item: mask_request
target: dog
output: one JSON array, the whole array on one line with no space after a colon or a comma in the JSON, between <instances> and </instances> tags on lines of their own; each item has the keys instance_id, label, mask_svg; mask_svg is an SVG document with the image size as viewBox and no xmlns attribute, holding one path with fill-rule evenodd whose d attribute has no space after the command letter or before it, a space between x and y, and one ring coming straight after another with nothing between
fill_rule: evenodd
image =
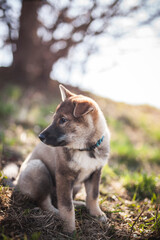
<instances>
[{"instance_id":1,"label":"dog","mask_svg":"<svg viewBox=\"0 0 160 240\"><path fill-rule=\"evenodd\" d=\"M82 95L77 95L71 92L62 85L59 85L60 89L62 101L58 106L54 115L52 123L43 131L40 133L39 137L41 141L27 158L22 165L18 176L16 180L16 185L21 192L36 201L43 210L51 211L52 213L60 216L64 223L64 232L72 233L75 229L75 216L73 200L80 188L83 182L84 183L86 192L86 206L92 216L98 217L102 221L107 221L107 218L98 205L99 187L101 172L102 167L106 164L109 156L109 150L110 134L104 116L97 103L90 98Z\"/></svg>"}]
</instances>

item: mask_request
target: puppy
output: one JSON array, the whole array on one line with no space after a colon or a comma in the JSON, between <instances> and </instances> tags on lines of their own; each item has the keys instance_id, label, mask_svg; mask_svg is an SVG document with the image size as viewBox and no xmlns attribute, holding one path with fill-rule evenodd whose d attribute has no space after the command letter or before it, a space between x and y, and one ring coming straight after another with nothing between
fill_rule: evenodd
<instances>
[{"instance_id":1,"label":"puppy","mask_svg":"<svg viewBox=\"0 0 160 240\"><path fill-rule=\"evenodd\" d=\"M86 192L86 206L92 216L98 217L103 221L108 221L105 215L101 210L98 204L99 186L101 171L107 160L109 155L109 146L110 134L104 117L97 103L91 99L82 95L77 95L67 90L64 86L60 85L60 90L62 99L62 103L58 106L54 115L52 123L43 131L40 133L39 137L41 141L21 166L20 172L16 180L17 186L23 194L27 195L38 203L41 208L59 215L64 222L64 231L71 232L75 231L75 214L74 210L73 199L83 183L84 183Z\"/></svg>"}]
</instances>

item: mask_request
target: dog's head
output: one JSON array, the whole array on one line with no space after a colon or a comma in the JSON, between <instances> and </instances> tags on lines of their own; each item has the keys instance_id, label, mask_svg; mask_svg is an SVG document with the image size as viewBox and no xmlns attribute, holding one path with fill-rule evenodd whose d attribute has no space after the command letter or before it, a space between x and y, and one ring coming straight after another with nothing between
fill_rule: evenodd
<instances>
[{"instance_id":1,"label":"dog's head","mask_svg":"<svg viewBox=\"0 0 160 240\"><path fill-rule=\"evenodd\" d=\"M81 148L85 147L87 142L93 137L95 131L95 127L98 116L98 105L91 99L82 95L77 95L67 90L64 86L60 85L60 90L63 103L59 104L53 117L53 121L39 136L40 140L44 143L48 145L55 146L67 146L73 148Z\"/></svg>"}]
</instances>

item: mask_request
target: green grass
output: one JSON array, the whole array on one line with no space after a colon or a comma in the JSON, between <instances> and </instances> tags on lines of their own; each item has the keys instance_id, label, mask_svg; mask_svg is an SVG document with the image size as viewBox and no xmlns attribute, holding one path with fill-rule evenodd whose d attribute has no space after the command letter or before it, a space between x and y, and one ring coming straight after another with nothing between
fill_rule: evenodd
<instances>
[{"instance_id":1,"label":"green grass","mask_svg":"<svg viewBox=\"0 0 160 240\"><path fill-rule=\"evenodd\" d=\"M3 91L0 95L0 116L1 120L5 120L15 114L15 112L17 109L17 102L20 98L22 93L20 88L18 86L8 85L7 87L3 89Z\"/></svg>"},{"instance_id":2,"label":"green grass","mask_svg":"<svg viewBox=\"0 0 160 240\"><path fill-rule=\"evenodd\" d=\"M146 135L150 141L154 142L159 141L160 141L160 123L156 118L155 122L153 118L151 117L153 116L147 116L143 114L142 114L140 118L139 119L139 125L143 130L146 134Z\"/></svg>"},{"instance_id":3,"label":"green grass","mask_svg":"<svg viewBox=\"0 0 160 240\"><path fill-rule=\"evenodd\" d=\"M40 239L41 232L34 232L31 236L31 240L36 240Z\"/></svg>"},{"instance_id":4,"label":"green grass","mask_svg":"<svg viewBox=\"0 0 160 240\"><path fill-rule=\"evenodd\" d=\"M145 173L133 172L135 173L127 173L122 176L123 182L125 187L128 191L129 195L135 200L143 200L146 198L151 199L157 195L156 189L156 185L158 181L160 178L156 177L153 175L150 176Z\"/></svg>"},{"instance_id":5,"label":"green grass","mask_svg":"<svg viewBox=\"0 0 160 240\"><path fill-rule=\"evenodd\" d=\"M160 215L157 215L155 218L155 222L153 226L153 230L160 232Z\"/></svg>"},{"instance_id":6,"label":"green grass","mask_svg":"<svg viewBox=\"0 0 160 240\"><path fill-rule=\"evenodd\" d=\"M13 101L18 101L22 95L22 90L19 86L13 85L7 85L3 91L2 97L3 96L5 98L9 99Z\"/></svg>"},{"instance_id":7,"label":"green grass","mask_svg":"<svg viewBox=\"0 0 160 240\"><path fill-rule=\"evenodd\" d=\"M15 109L13 104L9 103L5 103L5 102L1 100L0 103L0 117L1 119L5 119L9 117L13 114Z\"/></svg>"},{"instance_id":8,"label":"green grass","mask_svg":"<svg viewBox=\"0 0 160 240\"><path fill-rule=\"evenodd\" d=\"M160 147L159 140L160 126L158 125L151 124L150 119L150 115L148 120L147 116L143 117L143 121L140 113L140 116L135 116L135 118L131 120L129 117L122 115L122 117L115 118L109 117L107 119L108 124L111 130L112 135L111 136L111 154L115 160L117 159L118 164L125 164L127 168L134 170L140 169L144 167L147 163L152 164L156 164L160 165ZM132 142L132 135L128 134L128 131L126 131L126 127L134 132L136 130L137 134L140 134L140 137L137 137L137 141Z\"/></svg>"},{"instance_id":9,"label":"green grass","mask_svg":"<svg viewBox=\"0 0 160 240\"><path fill-rule=\"evenodd\" d=\"M112 180L110 179L116 179L117 177L117 175L111 167L108 166L110 165L105 165L102 170L101 180L104 185L110 181Z\"/></svg>"}]
</instances>

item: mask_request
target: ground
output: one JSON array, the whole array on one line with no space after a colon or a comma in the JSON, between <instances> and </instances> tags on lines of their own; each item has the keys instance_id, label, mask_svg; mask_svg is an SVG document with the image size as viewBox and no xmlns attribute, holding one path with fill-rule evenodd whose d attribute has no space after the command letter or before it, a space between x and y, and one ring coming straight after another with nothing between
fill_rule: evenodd
<instances>
[{"instance_id":1,"label":"ground","mask_svg":"<svg viewBox=\"0 0 160 240\"><path fill-rule=\"evenodd\" d=\"M160 124L159 119L160 115L160 111L154 108L147 106L131 106L95 96L92 97L98 102L104 113L111 132L111 154L109 164L104 167L101 181L99 202L102 209L106 214L109 220L107 224L103 223L89 215L85 207L80 208L75 210L76 214L76 232L72 235L68 235L62 231L62 222L57 218L38 208L33 202L12 189L8 187L0 186L0 239L34 239L123 239L160 239L160 177ZM24 89L17 86L13 86L9 85L4 88L0 95L0 166L4 173L4 167L11 163L15 163L19 167L27 155L34 147L38 141L37 135L51 121L53 113L61 98L57 98L59 89L55 87L53 94L33 89ZM85 200L83 189L76 199ZM5 175L1 174L0 179L1 183ZM89 92L85 94L92 96Z\"/></svg>"}]
</instances>

